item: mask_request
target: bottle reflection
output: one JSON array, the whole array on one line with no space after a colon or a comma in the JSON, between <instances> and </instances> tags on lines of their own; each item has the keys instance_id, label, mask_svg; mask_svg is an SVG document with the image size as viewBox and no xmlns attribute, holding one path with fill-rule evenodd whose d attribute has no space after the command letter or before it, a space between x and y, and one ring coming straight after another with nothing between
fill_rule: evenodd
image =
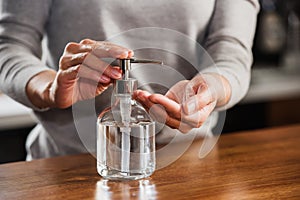
<instances>
[{"instance_id":1,"label":"bottle reflection","mask_svg":"<svg viewBox=\"0 0 300 200\"><path fill-rule=\"evenodd\" d=\"M121 182L111 181L103 179L99 181L98 181L96 185L95 199L100 200L109 200L114 199L127 200L132 199L145 200L149 200L156 199L157 192L156 189L155 184L151 183L152 182L146 179L137 181Z\"/></svg>"}]
</instances>

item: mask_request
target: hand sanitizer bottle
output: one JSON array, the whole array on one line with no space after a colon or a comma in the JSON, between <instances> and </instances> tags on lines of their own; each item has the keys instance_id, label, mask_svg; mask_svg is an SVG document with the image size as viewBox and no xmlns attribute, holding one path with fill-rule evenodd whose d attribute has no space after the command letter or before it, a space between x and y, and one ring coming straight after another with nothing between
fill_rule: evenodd
<instances>
[{"instance_id":1,"label":"hand sanitizer bottle","mask_svg":"<svg viewBox=\"0 0 300 200\"><path fill-rule=\"evenodd\" d=\"M132 94L137 88L137 80L129 77L129 71L133 62L148 63L156 62L149 60L121 59L119 64L122 69L124 74L123 79L115 81L111 107L104 110L99 116L97 122L97 171L103 178L114 180L134 180L150 176L155 170L155 124L145 109L134 100L132 98Z\"/></svg>"}]
</instances>

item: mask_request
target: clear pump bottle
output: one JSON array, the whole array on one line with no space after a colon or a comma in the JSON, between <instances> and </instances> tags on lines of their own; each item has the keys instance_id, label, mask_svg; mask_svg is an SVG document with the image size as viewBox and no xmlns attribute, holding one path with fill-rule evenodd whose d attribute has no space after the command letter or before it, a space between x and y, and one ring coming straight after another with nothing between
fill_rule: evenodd
<instances>
[{"instance_id":1,"label":"clear pump bottle","mask_svg":"<svg viewBox=\"0 0 300 200\"><path fill-rule=\"evenodd\" d=\"M104 110L99 116L97 122L97 170L100 175L106 179L121 180L127 179L132 180L138 179L150 176L155 170L155 124L145 109L134 100L132 98L132 94L137 88L137 80L128 77L130 66L132 62L151 63L155 61L128 59L122 59L120 62L120 66L124 73L123 79L115 81L111 107Z\"/></svg>"}]
</instances>

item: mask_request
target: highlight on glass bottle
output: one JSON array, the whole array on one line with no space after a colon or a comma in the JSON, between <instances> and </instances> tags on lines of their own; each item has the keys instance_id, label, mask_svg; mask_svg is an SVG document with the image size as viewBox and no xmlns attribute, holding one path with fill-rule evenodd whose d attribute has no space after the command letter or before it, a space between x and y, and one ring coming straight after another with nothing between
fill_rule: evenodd
<instances>
[{"instance_id":1,"label":"highlight on glass bottle","mask_svg":"<svg viewBox=\"0 0 300 200\"><path fill-rule=\"evenodd\" d=\"M137 89L137 80L129 77L129 73L131 62L136 62L139 60L127 59L123 59L119 62L124 74L123 79L115 81L111 107L104 110L99 116L97 122L97 171L103 178L114 180L133 180L147 177L151 175L155 170L155 124L144 108L135 101L132 97L133 92ZM151 63L155 61L142 60L142 63Z\"/></svg>"}]
</instances>

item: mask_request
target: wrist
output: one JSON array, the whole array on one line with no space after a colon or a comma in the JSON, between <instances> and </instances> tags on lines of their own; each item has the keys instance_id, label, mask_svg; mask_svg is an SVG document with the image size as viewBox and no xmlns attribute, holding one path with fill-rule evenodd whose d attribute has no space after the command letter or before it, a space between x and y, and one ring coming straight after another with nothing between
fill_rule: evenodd
<instances>
[{"instance_id":1,"label":"wrist","mask_svg":"<svg viewBox=\"0 0 300 200\"><path fill-rule=\"evenodd\" d=\"M27 84L26 88L26 92L29 100L30 100L33 105L39 109L46 109L50 108L55 107L55 105L51 94L51 90L54 79L56 75L56 72L52 70L48 70L39 73L32 77Z\"/></svg>"},{"instance_id":2,"label":"wrist","mask_svg":"<svg viewBox=\"0 0 300 200\"><path fill-rule=\"evenodd\" d=\"M47 85L43 91L42 98L42 103L43 101L46 107L47 105L47 108L52 108L56 107L54 98L54 94L52 90L53 86L53 81L50 81Z\"/></svg>"}]
</instances>

